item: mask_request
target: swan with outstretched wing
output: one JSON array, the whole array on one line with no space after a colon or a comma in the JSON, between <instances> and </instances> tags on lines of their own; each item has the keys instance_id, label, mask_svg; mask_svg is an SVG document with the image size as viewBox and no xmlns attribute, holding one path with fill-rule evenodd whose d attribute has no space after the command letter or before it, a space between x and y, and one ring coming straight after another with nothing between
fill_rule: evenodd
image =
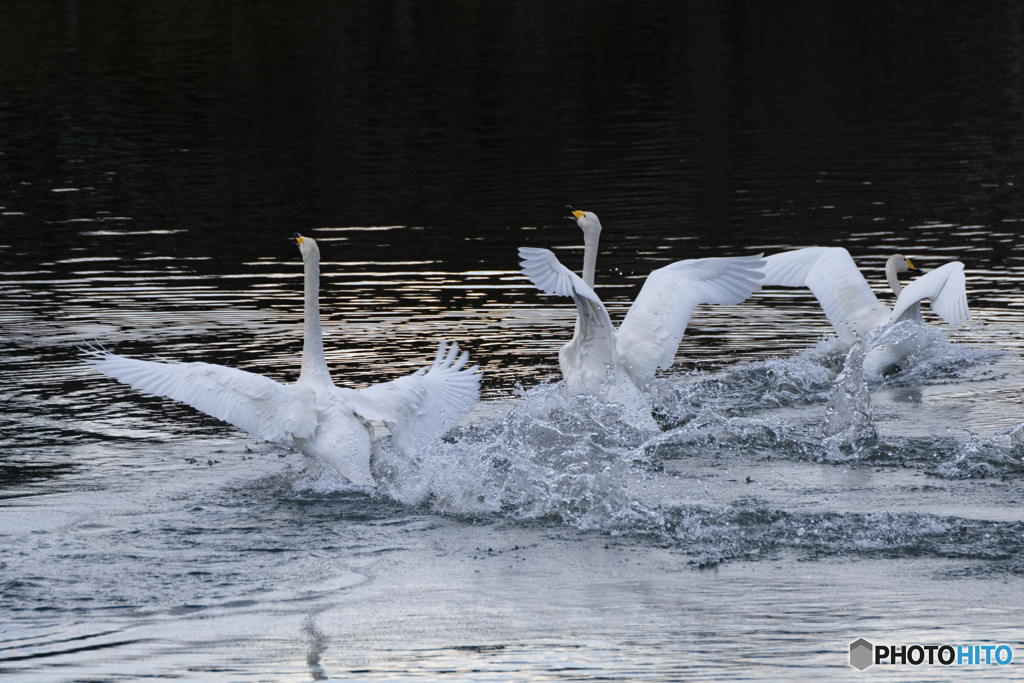
<instances>
[{"instance_id":1,"label":"swan with outstretched wing","mask_svg":"<svg viewBox=\"0 0 1024 683\"><path fill-rule=\"evenodd\" d=\"M878 299L846 249L841 247L808 247L765 257L763 286L808 287L815 296L840 340L849 345L870 336L871 348L865 353L864 370L872 374L886 373L909 356L926 348L931 342L931 335L923 328L920 308L922 301L929 299L934 312L951 325L958 325L972 318L966 296L966 280L963 263L954 261L924 274L905 287L899 281L898 274L918 270L908 258L900 254L890 256L885 266L886 280L898 298L892 311Z\"/></svg>"},{"instance_id":2,"label":"swan with outstretched wing","mask_svg":"<svg viewBox=\"0 0 1024 683\"><path fill-rule=\"evenodd\" d=\"M598 394L611 401L636 406L638 401L646 405L639 393L651 383L658 368L666 369L672 365L677 349L696 306L702 303L736 305L760 289L762 257L706 258L677 262L651 272L618 330L614 328L606 309L593 288L601 223L596 215L568 207L584 235L584 266L582 278L564 266L548 249L520 247L522 273L542 292L572 298L578 308L574 337L559 352L560 367L567 390L575 394Z\"/></svg>"},{"instance_id":3,"label":"swan with outstretched wing","mask_svg":"<svg viewBox=\"0 0 1024 683\"><path fill-rule=\"evenodd\" d=\"M304 265L304 337L300 376L296 382L287 385L254 373L202 362L184 363L140 360L115 354L98 347L86 350L86 360L104 373L145 393L177 400L266 440L289 442L305 454L329 465L356 485L374 485L370 457L373 422L387 425L397 446L409 454L426 442L438 437L473 408L478 394L480 376L477 366L467 368L468 353L459 354L457 342L450 345L441 340L434 363L408 376L357 390L334 386L325 360L319 311L319 248L314 240L295 233L294 239L302 254Z\"/></svg>"}]
</instances>

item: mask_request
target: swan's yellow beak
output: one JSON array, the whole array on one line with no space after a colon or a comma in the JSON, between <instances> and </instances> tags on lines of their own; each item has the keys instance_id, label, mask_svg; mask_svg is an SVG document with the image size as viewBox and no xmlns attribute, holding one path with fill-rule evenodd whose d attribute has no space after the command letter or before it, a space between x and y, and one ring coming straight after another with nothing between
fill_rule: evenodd
<instances>
[{"instance_id":1,"label":"swan's yellow beak","mask_svg":"<svg viewBox=\"0 0 1024 683\"><path fill-rule=\"evenodd\" d=\"M296 244L297 245L301 245L304 239L298 232L294 233L292 238Z\"/></svg>"},{"instance_id":2,"label":"swan's yellow beak","mask_svg":"<svg viewBox=\"0 0 1024 683\"><path fill-rule=\"evenodd\" d=\"M910 270L914 271L918 270L914 265L908 257L906 260L906 262L909 269Z\"/></svg>"},{"instance_id":3,"label":"swan's yellow beak","mask_svg":"<svg viewBox=\"0 0 1024 683\"><path fill-rule=\"evenodd\" d=\"M566 209L572 213L572 216L565 217L569 220L573 220L574 222L581 218L585 216L585 212L576 210L570 205L566 205Z\"/></svg>"}]
</instances>

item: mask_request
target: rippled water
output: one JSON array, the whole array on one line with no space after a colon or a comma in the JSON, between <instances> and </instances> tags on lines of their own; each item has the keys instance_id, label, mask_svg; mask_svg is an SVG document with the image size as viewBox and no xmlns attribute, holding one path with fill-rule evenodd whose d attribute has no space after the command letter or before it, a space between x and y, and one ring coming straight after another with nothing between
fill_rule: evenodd
<instances>
[{"instance_id":1,"label":"rippled water","mask_svg":"<svg viewBox=\"0 0 1024 683\"><path fill-rule=\"evenodd\" d=\"M566 3L426 8L406 4L302 3L285 15L270 3L193 3L163 7L114 2L94 10L61 3L8 4L0 14L0 673L25 680L209 679L694 680L820 680L864 676L848 666L848 644L859 637L894 643L1010 643L1021 658L1024 443L1024 323L1020 120L1024 107L1012 76L1024 61L1019 8L917 10L883 5L753 8L719 4L610 3L599 13ZM757 253L811 245L845 245L885 301L883 261L898 250L927 270L954 259L965 262L973 323L953 330L926 314L939 336L926 353L894 376L860 381L808 291L765 290L738 306L699 306L672 367L651 388L657 435L624 426L613 408L559 393L557 351L572 335L574 308L539 293L518 274L517 246L549 246L572 268L582 262L580 231L562 218L565 203L599 212L604 226L597 284L614 320L621 319L649 270L677 259ZM283 446L262 442L180 404L141 395L90 370L78 349L91 342L128 355L214 362L294 381L301 351L301 259L287 237L296 230L316 238L323 252L321 298L328 363L338 383L356 387L410 373L428 361L440 337L457 340L484 370L483 401L446 439L411 462L377 444L378 491L357 490ZM897 680L946 680L948 671L904 666L883 673ZM1000 679L1017 670L982 666L970 677Z\"/></svg>"}]
</instances>

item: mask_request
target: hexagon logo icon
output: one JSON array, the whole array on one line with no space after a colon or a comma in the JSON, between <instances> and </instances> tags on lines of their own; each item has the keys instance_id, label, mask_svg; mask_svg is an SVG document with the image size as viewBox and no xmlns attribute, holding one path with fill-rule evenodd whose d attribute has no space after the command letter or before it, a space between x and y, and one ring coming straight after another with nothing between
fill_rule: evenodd
<instances>
[{"instance_id":1,"label":"hexagon logo icon","mask_svg":"<svg viewBox=\"0 0 1024 683\"><path fill-rule=\"evenodd\" d=\"M850 644L850 665L862 671L872 665L873 661L873 645L867 640L861 638Z\"/></svg>"}]
</instances>

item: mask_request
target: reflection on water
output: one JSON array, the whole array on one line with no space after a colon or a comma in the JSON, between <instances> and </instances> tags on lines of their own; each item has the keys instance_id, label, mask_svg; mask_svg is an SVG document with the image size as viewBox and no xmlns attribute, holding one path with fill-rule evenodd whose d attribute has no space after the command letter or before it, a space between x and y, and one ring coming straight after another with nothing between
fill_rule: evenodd
<instances>
[{"instance_id":1,"label":"reflection on water","mask_svg":"<svg viewBox=\"0 0 1024 683\"><path fill-rule=\"evenodd\" d=\"M901 7L878 3L760 6L723 3L460 3L441 7L404 3L300 3L283 13L274 3L82 4L49 1L0 4L0 672L43 680L173 677L204 679L587 678L835 680L854 637L900 642L1020 642L1022 425L1021 360L1024 338L1021 99L1011 86L1024 61L1017 5ZM582 234L561 216L566 203L599 213L604 227L596 288L618 322L651 270L679 259L749 254L815 245L846 247L885 303L884 259L900 251L924 269L964 261L974 322L955 330L924 314L947 338L895 376L848 388L870 406L872 437L827 442L822 429L845 355L809 291L765 290L739 306L699 306L672 368L651 390L661 434L650 437L622 427L608 407L558 394L558 349L572 337L575 308L538 292L518 273L517 246L551 247L569 267L581 268ZM216 362L292 382L298 375L302 336L301 261L289 235L311 234L322 248L321 303L328 362L338 384L356 387L406 374L432 359L438 338L456 340L484 370L483 404L445 440L412 462L375 454L387 477L377 493L354 489L278 445L260 442L180 404L140 395L86 368L77 347L93 342L132 356ZM943 680L942 671L892 668L894 679ZM999 679L1003 671L976 669L971 677Z\"/></svg>"}]
</instances>

